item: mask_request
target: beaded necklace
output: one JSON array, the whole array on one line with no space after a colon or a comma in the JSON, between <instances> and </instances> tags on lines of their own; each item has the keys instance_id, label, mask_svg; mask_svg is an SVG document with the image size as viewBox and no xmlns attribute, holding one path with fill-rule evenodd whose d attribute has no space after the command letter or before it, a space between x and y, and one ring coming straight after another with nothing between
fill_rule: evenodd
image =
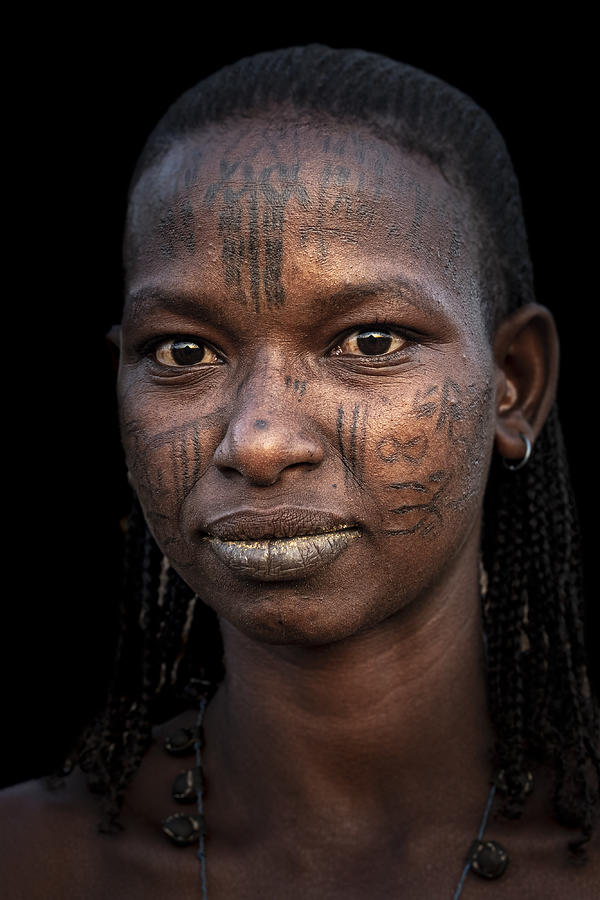
<instances>
[{"instance_id":1,"label":"beaded necklace","mask_svg":"<svg viewBox=\"0 0 600 900\"><path fill-rule=\"evenodd\" d=\"M200 697L196 728L180 728L164 740L164 748L171 755L181 756L195 752L196 764L194 768L182 771L175 779L172 790L173 799L180 803L197 802L197 814L174 813L161 822L162 831L175 845L182 846L198 843L197 856L201 866L202 900L208 900L205 846L206 828L203 806L204 784L202 757L204 745L204 731L203 726L205 710L216 687L211 685ZM470 848L456 889L451 900L459 900L467 877L471 873L487 880L499 879L506 870L509 860L508 852L496 841L483 839L497 790L505 790L504 773L500 772L494 777L488 797L477 836ZM525 790L528 794L533 788L533 776L528 772Z\"/></svg>"}]
</instances>

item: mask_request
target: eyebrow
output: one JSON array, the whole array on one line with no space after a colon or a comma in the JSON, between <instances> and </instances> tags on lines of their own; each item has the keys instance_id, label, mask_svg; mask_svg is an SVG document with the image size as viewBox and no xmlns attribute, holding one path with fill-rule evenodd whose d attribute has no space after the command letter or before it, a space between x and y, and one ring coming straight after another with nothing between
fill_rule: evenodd
<instances>
[{"instance_id":1,"label":"eyebrow","mask_svg":"<svg viewBox=\"0 0 600 900\"><path fill-rule=\"evenodd\" d=\"M422 312L439 315L445 311L443 302L439 299L436 300L422 283L402 276L393 276L367 281L363 281L330 290L315 292L312 298L313 305L329 314L333 309L337 312L345 308L349 309L367 300L385 294L390 299L398 299ZM191 293L148 285L129 293L125 297L126 318L134 318L151 308L199 319L223 326L222 316L215 312L215 299L201 291ZM254 306L249 303L247 309Z\"/></svg>"},{"instance_id":2,"label":"eyebrow","mask_svg":"<svg viewBox=\"0 0 600 900\"><path fill-rule=\"evenodd\" d=\"M144 286L125 295L124 318L130 319L135 318L151 309L161 311L174 313L219 324L220 316L215 315L214 306L210 301L208 296L200 292L191 293L172 290L155 286Z\"/></svg>"},{"instance_id":3,"label":"eyebrow","mask_svg":"<svg viewBox=\"0 0 600 900\"><path fill-rule=\"evenodd\" d=\"M386 294L391 299L400 299L409 305L422 312L439 314L444 305L440 299L435 299L428 288L420 282L403 276L392 276L354 284L350 284L332 292L328 292L326 297L321 298L321 302L337 306L356 305L362 301Z\"/></svg>"}]
</instances>

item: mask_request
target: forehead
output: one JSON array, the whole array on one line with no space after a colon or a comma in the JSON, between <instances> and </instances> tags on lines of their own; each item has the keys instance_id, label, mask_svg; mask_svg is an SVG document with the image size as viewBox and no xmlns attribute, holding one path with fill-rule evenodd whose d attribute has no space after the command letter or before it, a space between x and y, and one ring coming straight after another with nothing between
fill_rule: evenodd
<instances>
[{"instance_id":1,"label":"forehead","mask_svg":"<svg viewBox=\"0 0 600 900\"><path fill-rule=\"evenodd\" d=\"M194 137L178 139L163 158L143 172L133 192L128 215L126 243L126 271L129 291L176 282L178 288L192 289L198 282L256 310L273 309L303 290L338 291L354 280L399 276L407 282L416 281L438 301L454 304L457 312L471 316L479 303L477 240L468 196L426 159L397 148L363 128L333 122L296 119L284 122L266 118L210 126Z\"/></svg>"}]
</instances>

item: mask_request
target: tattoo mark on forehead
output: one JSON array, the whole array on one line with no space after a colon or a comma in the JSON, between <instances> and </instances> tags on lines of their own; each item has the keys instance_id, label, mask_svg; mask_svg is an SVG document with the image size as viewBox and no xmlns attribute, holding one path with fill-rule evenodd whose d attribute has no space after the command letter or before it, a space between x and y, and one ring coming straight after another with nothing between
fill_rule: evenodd
<instances>
[{"instance_id":1,"label":"tattoo mark on forehead","mask_svg":"<svg viewBox=\"0 0 600 900\"><path fill-rule=\"evenodd\" d=\"M198 173L203 155L203 150L194 147L190 152L192 159L191 165L186 168L184 172L184 178L183 180L185 188L189 189L197 183Z\"/></svg>"},{"instance_id":2,"label":"tattoo mark on forehead","mask_svg":"<svg viewBox=\"0 0 600 900\"><path fill-rule=\"evenodd\" d=\"M285 375L285 384L286 390L292 389L293 393L297 395L298 402L301 402L306 390L307 381L293 380L289 375Z\"/></svg>"},{"instance_id":3,"label":"tattoo mark on forehead","mask_svg":"<svg viewBox=\"0 0 600 900\"><path fill-rule=\"evenodd\" d=\"M368 410L359 404L354 404L349 416L342 405L338 406L337 423L337 430L338 448L344 469L344 475L346 479L357 480L364 472L365 450Z\"/></svg>"},{"instance_id":4,"label":"tattoo mark on forehead","mask_svg":"<svg viewBox=\"0 0 600 900\"><path fill-rule=\"evenodd\" d=\"M436 524L442 522L442 509L444 504L446 491L451 478L450 474L445 470L437 470L429 474L426 483L415 481L410 481L388 484L388 488L404 493L413 493L419 496L427 493L430 498L414 503L405 503L388 511L402 518L407 517L409 520L404 527L395 529L386 529L383 533L397 536L413 534L419 532L424 535L432 531ZM416 517L416 521L411 520Z\"/></svg>"},{"instance_id":5,"label":"tattoo mark on forehead","mask_svg":"<svg viewBox=\"0 0 600 900\"><path fill-rule=\"evenodd\" d=\"M445 270L452 280L456 280L457 274L457 269L456 262L461 252L462 241L461 236L457 228L453 228L451 235L450 244L448 251L448 259L445 266Z\"/></svg>"},{"instance_id":6,"label":"tattoo mark on forehead","mask_svg":"<svg viewBox=\"0 0 600 900\"><path fill-rule=\"evenodd\" d=\"M346 146L346 138L342 137L332 138L331 135L326 135L323 139L321 146L322 152L327 155L331 154L342 158L345 156Z\"/></svg>"},{"instance_id":7,"label":"tattoo mark on forehead","mask_svg":"<svg viewBox=\"0 0 600 900\"><path fill-rule=\"evenodd\" d=\"M403 441L401 441L392 436L385 438L378 443L377 448L377 452L379 456L384 462L391 463L395 462L400 458L411 463L417 463L421 461L427 453L428 447L428 438L424 435L418 435Z\"/></svg>"},{"instance_id":8,"label":"tattoo mark on forehead","mask_svg":"<svg viewBox=\"0 0 600 900\"><path fill-rule=\"evenodd\" d=\"M384 164L383 158L379 158L374 161L372 177L376 183L368 185L371 193L367 196L367 175L363 169L359 169L357 173L346 165L327 163L321 171L317 191L317 204L313 223L301 225L300 236L302 246L306 247L311 238L316 241L319 260L324 261L329 253L330 239L335 238L346 243L357 244L365 226L370 227L373 223L378 202L383 192ZM341 224L336 226L328 223L328 216L337 219Z\"/></svg>"},{"instance_id":9,"label":"tattoo mark on forehead","mask_svg":"<svg viewBox=\"0 0 600 900\"><path fill-rule=\"evenodd\" d=\"M451 197L444 197L433 191L431 187L413 179L409 176L402 175L395 181L401 195L408 191L410 196L414 196L414 203L410 225L398 220L387 228L387 238L395 239L440 268L444 276L452 283L456 283L458 276L457 262L465 245L464 231L467 212L458 213ZM432 233L430 227L424 226L425 221L438 233L438 238L432 242Z\"/></svg>"},{"instance_id":10,"label":"tattoo mark on forehead","mask_svg":"<svg viewBox=\"0 0 600 900\"><path fill-rule=\"evenodd\" d=\"M408 236L412 247L416 250L422 246L422 241L419 232L425 214L429 207L431 192L431 188L417 183L415 187L415 205L412 222L409 229Z\"/></svg>"},{"instance_id":11,"label":"tattoo mark on forehead","mask_svg":"<svg viewBox=\"0 0 600 900\"><path fill-rule=\"evenodd\" d=\"M160 242L160 252L165 256L172 259L177 258L178 249L181 245L189 255L193 254L196 246L195 233L195 219L192 204L187 200L183 200L175 207L169 207L164 215L160 218L158 227Z\"/></svg>"},{"instance_id":12,"label":"tattoo mark on forehead","mask_svg":"<svg viewBox=\"0 0 600 900\"><path fill-rule=\"evenodd\" d=\"M305 209L311 205L306 187L300 180L300 163L289 165L279 162L262 168L256 173L251 162L221 160L221 178L207 188L204 199L205 206L211 210L219 200L218 226L223 242L221 255L225 282L239 302L245 303L245 288L249 287L249 293L257 312L260 307L261 296L269 308L285 304L285 291L282 280L283 258L283 237L286 207L293 198ZM241 176L241 187L234 189L234 176Z\"/></svg>"}]
</instances>

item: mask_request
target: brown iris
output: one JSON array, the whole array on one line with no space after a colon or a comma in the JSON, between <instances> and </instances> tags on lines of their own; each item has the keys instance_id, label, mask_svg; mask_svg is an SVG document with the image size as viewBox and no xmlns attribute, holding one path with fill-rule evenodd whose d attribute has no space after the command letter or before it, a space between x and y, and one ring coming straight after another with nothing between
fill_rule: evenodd
<instances>
[{"instance_id":1,"label":"brown iris","mask_svg":"<svg viewBox=\"0 0 600 900\"><path fill-rule=\"evenodd\" d=\"M156 348L155 355L158 362L165 366L193 366L199 363L214 363L220 361L215 352L203 343L187 339L176 339L163 342Z\"/></svg>"}]
</instances>

